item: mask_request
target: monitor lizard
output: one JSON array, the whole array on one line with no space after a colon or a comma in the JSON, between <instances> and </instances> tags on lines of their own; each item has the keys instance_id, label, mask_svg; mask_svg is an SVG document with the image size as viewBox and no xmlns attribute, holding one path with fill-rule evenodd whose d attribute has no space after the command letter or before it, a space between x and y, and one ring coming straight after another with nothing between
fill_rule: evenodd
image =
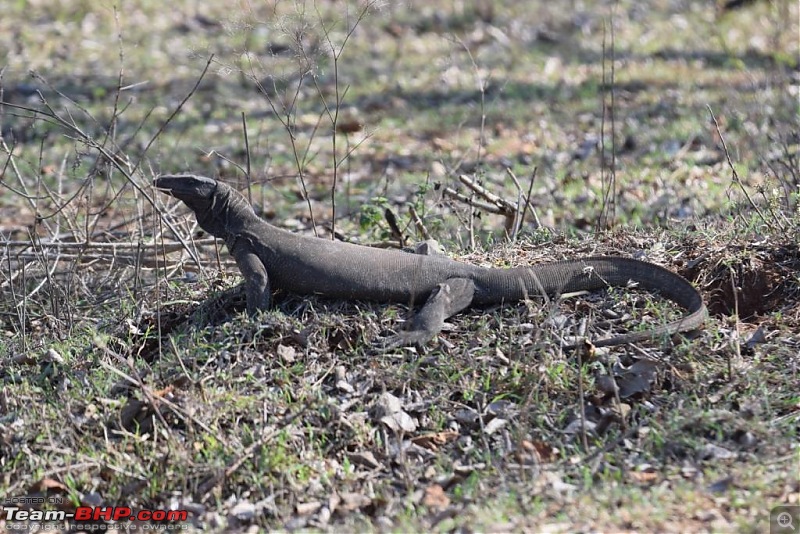
<instances>
[{"instance_id":1,"label":"monitor lizard","mask_svg":"<svg viewBox=\"0 0 800 534\"><path fill-rule=\"evenodd\" d=\"M244 278L247 310L250 315L270 307L271 289L280 289L297 294L318 295L337 299L424 304L411 321L410 328L384 340L384 348L425 344L438 334L447 318L470 306L517 301L545 294L551 296L612 286L624 287L633 282L643 289L657 292L687 310L683 317L645 331L638 331L592 341L596 347L640 342L699 328L705 320L706 309L701 295L686 279L658 265L624 257L596 256L514 268L486 268L456 261L442 255L423 255L298 235L271 225L257 216L250 204L238 191L217 180L192 174L160 175L154 182L156 188L182 201L193 210L201 228L225 242Z\"/></svg>"}]
</instances>

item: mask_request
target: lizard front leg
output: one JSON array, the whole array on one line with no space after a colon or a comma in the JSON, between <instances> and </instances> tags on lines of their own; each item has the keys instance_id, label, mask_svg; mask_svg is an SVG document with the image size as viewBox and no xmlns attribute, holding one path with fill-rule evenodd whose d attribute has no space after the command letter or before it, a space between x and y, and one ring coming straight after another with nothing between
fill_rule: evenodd
<instances>
[{"instance_id":1,"label":"lizard front leg","mask_svg":"<svg viewBox=\"0 0 800 534\"><path fill-rule=\"evenodd\" d=\"M475 286L473 280L465 278L451 278L438 285L431 294L424 305L414 317L408 330L388 338L381 344L381 348L388 349L412 345L421 346L433 338L442 328L446 319L451 316L466 308L471 304L475 290Z\"/></svg>"},{"instance_id":2,"label":"lizard front leg","mask_svg":"<svg viewBox=\"0 0 800 534\"><path fill-rule=\"evenodd\" d=\"M235 260L245 280L246 304L248 314L252 316L259 310L267 310L270 305L271 298L268 275L266 268L247 239L237 239L229 249Z\"/></svg>"}]
</instances>

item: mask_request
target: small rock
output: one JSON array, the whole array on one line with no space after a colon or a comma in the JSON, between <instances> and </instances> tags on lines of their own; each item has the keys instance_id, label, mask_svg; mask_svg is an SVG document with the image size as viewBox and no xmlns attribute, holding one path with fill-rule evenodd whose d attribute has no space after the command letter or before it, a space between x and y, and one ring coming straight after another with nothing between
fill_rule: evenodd
<instances>
[{"instance_id":1,"label":"small rock","mask_svg":"<svg viewBox=\"0 0 800 534\"><path fill-rule=\"evenodd\" d=\"M371 414L375 419L380 419L385 416L393 414L402 411L403 405L400 399L390 393L384 392L378 399L372 407Z\"/></svg>"},{"instance_id":2,"label":"small rock","mask_svg":"<svg viewBox=\"0 0 800 534\"><path fill-rule=\"evenodd\" d=\"M391 530L395 527L391 519L386 516L381 516L376 518L374 522L377 527L382 531L386 531Z\"/></svg>"},{"instance_id":3,"label":"small rock","mask_svg":"<svg viewBox=\"0 0 800 534\"><path fill-rule=\"evenodd\" d=\"M708 491L714 493L723 493L729 489L732 485L734 481L733 476L728 476L714 482L707 487Z\"/></svg>"},{"instance_id":4,"label":"small rock","mask_svg":"<svg viewBox=\"0 0 800 534\"><path fill-rule=\"evenodd\" d=\"M756 446L758 442L758 440L755 435L748 431L736 431L733 436L736 442L741 446L748 449L752 448Z\"/></svg>"},{"instance_id":5,"label":"small rock","mask_svg":"<svg viewBox=\"0 0 800 534\"><path fill-rule=\"evenodd\" d=\"M403 411L400 411L383 417L379 420L389 428L396 432L402 430L408 433L415 431L417 428L417 423L412 417Z\"/></svg>"},{"instance_id":6,"label":"small rock","mask_svg":"<svg viewBox=\"0 0 800 534\"><path fill-rule=\"evenodd\" d=\"M65 363L64 359L57 351L52 348L47 350L45 355L44 360L49 362L61 364Z\"/></svg>"},{"instance_id":7,"label":"small rock","mask_svg":"<svg viewBox=\"0 0 800 534\"><path fill-rule=\"evenodd\" d=\"M442 163L438 161L434 161L431 165L431 175L437 178L443 178L447 176L447 169Z\"/></svg>"},{"instance_id":8,"label":"small rock","mask_svg":"<svg viewBox=\"0 0 800 534\"><path fill-rule=\"evenodd\" d=\"M466 408L457 410L454 414L454 420L460 424L470 427L476 427L480 418L478 413L471 409L467 409Z\"/></svg>"},{"instance_id":9,"label":"small rock","mask_svg":"<svg viewBox=\"0 0 800 534\"><path fill-rule=\"evenodd\" d=\"M564 430L564 434L580 434L582 430L581 418L577 418L570 422ZM594 435L595 433L596 423L592 421L587 419L585 423L585 429L587 435Z\"/></svg>"},{"instance_id":10,"label":"small rock","mask_svg":"<svg viewBox=\"0 0 800 534\"><path fill-rule=\"evenodd\" d=\"M699 452L699 458L702 460L718 459L722 460L729 459L737 458L737 454L723 447L713 444L708 444Z\"/></svg>"},{"instance_id":11,"label":"small rock","mask_svg":"<svg viewBox=\"0 0 800 534\"><path fill-rule=\"evenodd\" d=\"M277 348L277 353L283 362L291 364L295 362L296 358L296 351L293 347L279 344Z\"/></svg>"},{"instance_id":12,"label":"small rock","mask_svg":"<svg viewBox=\"0 0 800 534\"><path fill-rule=\"evenodd\" d=\"M508 420L501 418L495 418L485 425L484 431L488 435L492 434L507 424Z\"/></svg>"},{"instance_id":13,"label":"small rock","mask_svg":"<svg viewBox=\"0 0 800 534\"><path fill-rule=\"evenodd\" d=\"M102 496L97 493L90 492L85 494L81 498L81 503L83 506L98 507L102 506L104 502Z\"/></svg>"},{"instance_id":14,"label":"small rock","mask_svg":"<svg viewBox=\"0 0 800 534\"><path fill-rule=\"evenodd\" d=\"M296 510L299 515L304 516L310 515L316 512L322 508L323 504L318 501L312 501L305 503L298 503L296 506Z\"/></svg>"},{"instance_id":15,"label":"small rock","mask_svg":"<svg viewBox=\"0 0 800 534\"><path fill-rule=\"evenodd\" d=\"M316 518L318 526L324 526L328 524L332 515L331 509L327 506L323 506Z\"/></svg>"},{"instance_id":16,"label":"small rock","mask_svg":"<svg viewBox=\"0 0 800 534\"><path fill-rule=\"evenodd\" d=\"M486 408L485 411L486 414L494 416L502 416L512 414L516 411L516 405L514 402L506 400L499 400L490 403Z\"/></svg>"},{"instance_id":17,"label":"small rock","mask_svg":"<svg viewBox=\"0 0 800 534\"><path fill-rule=\"evenodd\" d=\"M346 381L344 380L340 380L336 382L336 386L337 390L347 393L351 394L355 393L355 388Z\"/></svg>"},{"instance_id":18,"label":"small rock","mask_svg":"<svg viewBox=\"0 0 800 534\"><path fill-rule=\"evenodd\" d=\"M441 246L435 239L429 239L424 241L417 243L413 246L413 252L420 255L442 255L443 251Z\"/></svg>"},{"instance_id":19,"label":"small rock","mask_svg":"<svg viewBox=\"0 0 800 534\"><path fill-rule=\"evenodd\" d=\"M237 503L230 511L229 515L242 522L248 522L252 521L255 515L255 506L247 500L242 500Z\"/></svg>"}]
</instances>

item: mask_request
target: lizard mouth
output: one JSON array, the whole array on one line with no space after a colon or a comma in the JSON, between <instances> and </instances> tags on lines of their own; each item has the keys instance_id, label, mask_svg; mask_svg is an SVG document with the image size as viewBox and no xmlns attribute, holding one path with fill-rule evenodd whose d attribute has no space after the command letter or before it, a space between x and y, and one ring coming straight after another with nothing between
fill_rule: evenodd
<instances>
[{"instance_id":1,"label":"lizard mouth","mask_svg":"<svg viewBox=\"0 0 800 534\"><path fill-rule=\"evenodd\" d=\"M210 198L218 186L216 180L206 177L189 174L178 174L176 175L161 175L154 180L153 184L156 189L181 199L196 198Z\"/></svg>"},{"instance_id":2,"label":"lizard mouth","mask_svg":"<svg viewBox=\"0 0 800 534\"><path fill-rule=\"evenodd\" d=\"M163 175L154 179L153 184L155 188L161 191L169 192L175 189L176 183L175 179L176 179L180 176L174 175Z\"/></svg>"}]
</instances>

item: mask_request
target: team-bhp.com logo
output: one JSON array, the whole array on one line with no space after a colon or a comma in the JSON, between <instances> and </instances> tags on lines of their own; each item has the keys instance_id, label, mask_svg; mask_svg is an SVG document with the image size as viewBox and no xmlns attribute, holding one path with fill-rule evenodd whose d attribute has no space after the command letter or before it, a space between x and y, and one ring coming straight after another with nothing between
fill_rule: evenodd
<instances>
[{"instance_id":1,"label":"team-bhp.com logo","mask_svg":"<svg viewBox=\"0 0 800 534\"><path fill-rule=\"evenodd\" d=\"M3 508L8 521L24 521L28 520L35 521L57 521L71 519L77 521L120 521L125 520L148 521L187 521L189 512L182 510L141 510L134 512L129 507L93 507L83 506L76 508L75 512L66 512L62 510L24 510L17 507L7 506Z\"/></svg>"}]
</instances>

